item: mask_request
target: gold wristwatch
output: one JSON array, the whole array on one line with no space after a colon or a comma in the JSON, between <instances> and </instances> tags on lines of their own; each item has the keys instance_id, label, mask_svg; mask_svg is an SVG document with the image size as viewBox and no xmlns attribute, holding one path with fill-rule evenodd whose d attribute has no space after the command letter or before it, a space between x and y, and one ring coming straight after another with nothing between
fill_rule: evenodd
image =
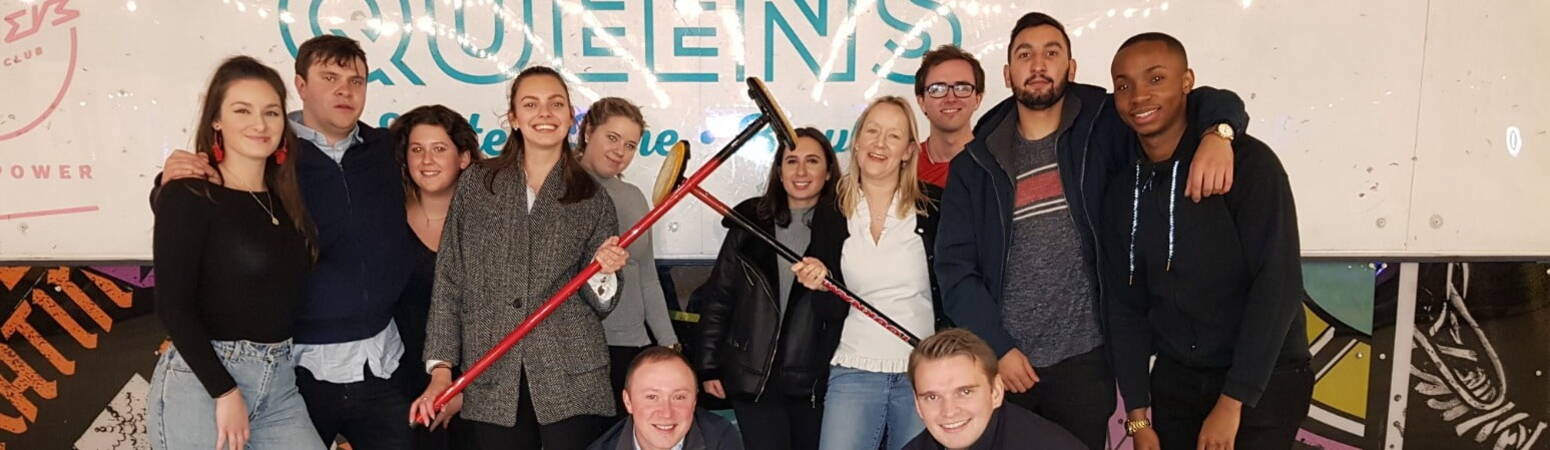
<instances>
[{"instance_id":1,"label":"gold wristwatch","mask_svg":"<svg viewBox=\"0 0 1550 450\"><path fill-rule=\"evenodd\" d=\"M1209 133L1213 134L1230 142L1234 140L1235 133L1232 127L1226 123L1219 123L1210 129Z\"/></svg>"},{"instance_id":2,"label":"gold wristwatch","mask_svg":"<svg viewBox=\"0 0 1550 450\"><path fill-rule=\"evenodd\" d=\"M1152 426L1148 419L1130 420L1128 419L1124 421L1127 435L1133 436L1136 432L1148 429Z\"/></svg>"}]
</instances>

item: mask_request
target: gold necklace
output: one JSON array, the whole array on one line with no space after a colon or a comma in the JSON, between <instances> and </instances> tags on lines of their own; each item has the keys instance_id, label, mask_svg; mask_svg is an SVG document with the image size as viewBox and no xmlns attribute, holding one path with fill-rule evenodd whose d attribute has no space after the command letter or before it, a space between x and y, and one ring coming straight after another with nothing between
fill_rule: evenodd
<instances>
[{"instance_id":1,"label":"gold necklace","mask_svg":"<svg viewBox=\"0 0 1550 450\"><path fill-rule=\"evenodd\" d=\"M266 213L271 219L271 224L274 226L278 226L279 222L272 206L272 195L267 191L265 191L265 198L270 200L270 204L266 205L262 200L261 202L254 191L244 191L249 193L252 198L264 209Z\"/></svg>"},{"instance_id":2,"label":"gold necklace","mask_svg":"<svg viewBox=\"0 0 1550 450\"><path fill-rule=\"evenodd\" d=\"M264 208L264 209L271 219L271 224L275 226L279 226L279 222L273 211L272 202L272 197L269 192L265 191L265 198L270 200L271 204L267 205L264 203L259 201L258 197L253 191L247 191L259 205Z\"/></svg>"},{"instance_id":3,"label":"gold necklace","mask_svg":"<svg viewBox=\"0 0 1550 450\"><path fill-rule=\"evenodd\" d=\"M444 223L446 216L444 214L441 218L433 219L429 216L428 211L423 202L424 201L416 201L417 205L422 213L424 226L427 231L430 231L431 222L433 220Z\"/></svg>"}]
</instances>

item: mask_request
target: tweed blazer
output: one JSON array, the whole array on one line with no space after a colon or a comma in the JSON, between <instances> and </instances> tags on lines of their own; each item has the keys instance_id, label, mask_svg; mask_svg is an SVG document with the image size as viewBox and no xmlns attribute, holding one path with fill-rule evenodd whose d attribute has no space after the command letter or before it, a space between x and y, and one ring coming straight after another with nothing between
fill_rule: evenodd
<instances>
[{"instance_id":1,"label":"tweed blazer","mask_svg":"<svg viewBox=\"0 0 1550 450\"><path fill-rule=\"evenodd\" d=\"M496 178L493 192L485 186L488 169L476 164L460 177L443 230L429 315L424 359L444 361L466 368L496 344L593 259L597 248L609 237L617 234L617 217L611 200L601 187L590 199L563 205L558 202L564 188L559 164L548 174L531 211L527 211L525 177L519 167L502 171ZM583 414L609 416L614 414L606 340L601 320L617 302L600 298L585 286L464 390L463 418L509 427L515 425L522 377L524 373L538 422L545 425Z\"/></svg>"}]
</instances>

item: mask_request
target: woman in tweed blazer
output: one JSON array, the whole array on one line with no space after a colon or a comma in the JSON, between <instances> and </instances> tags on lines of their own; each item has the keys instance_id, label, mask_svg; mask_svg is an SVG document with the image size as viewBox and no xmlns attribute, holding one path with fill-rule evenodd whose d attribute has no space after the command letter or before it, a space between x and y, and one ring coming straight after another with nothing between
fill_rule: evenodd
<instances>
[{"instance_id":1,"label":"woman in tweed blazer","mask_svg":"<svg viewBox=\"0 0 1550 450\"><path fill-rule=\"evenodd\" d=\"M524 70L513 82L510 91L512 137L501 156L474 166L459 181L444 228L437 265L424 355L432 377L430 392L439 392L450 383L450 367L471 365L594 258L603 265L602 274L565 303L464 391L462 417L470 422L469 436L476 448L582 449L606 429L605 417L615 414L608 373L608 352L601 320L612 308L619 279L611 274L623 266L629 255L617 245L617 219L611 199L578 164L565 137L573 121L567 87L556 71L538 65ZM416 400L412 416L423 417L434 393Z\"/></svg>"}]
</instances>

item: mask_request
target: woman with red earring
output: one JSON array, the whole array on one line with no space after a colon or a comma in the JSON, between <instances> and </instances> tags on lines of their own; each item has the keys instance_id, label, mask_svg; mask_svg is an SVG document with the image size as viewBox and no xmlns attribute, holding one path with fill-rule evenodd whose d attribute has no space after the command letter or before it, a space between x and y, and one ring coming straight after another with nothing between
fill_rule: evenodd
<instances>
[{"instance_id":1,"label":"woman with red earring","mask_svg":"<svg viewBox=\"0 0 1550 450\"><path fill-rule=\"evenodd\" d=\"M154 266L159 273L155 308L174 344L161 357L154 371L148 398L148 432L152 449L324 449L296 386L291 340L302 297L303 278L316 257L315 237L296 182L294 161L286 161L283 151L294 138L285 119L285 87L277 72L249 57L233 57L219 66L206 93L195 143L198 152L213 158L220 182L193 177L170 181L160 190L153 241Z\"/></svg>"}]
</instances>

